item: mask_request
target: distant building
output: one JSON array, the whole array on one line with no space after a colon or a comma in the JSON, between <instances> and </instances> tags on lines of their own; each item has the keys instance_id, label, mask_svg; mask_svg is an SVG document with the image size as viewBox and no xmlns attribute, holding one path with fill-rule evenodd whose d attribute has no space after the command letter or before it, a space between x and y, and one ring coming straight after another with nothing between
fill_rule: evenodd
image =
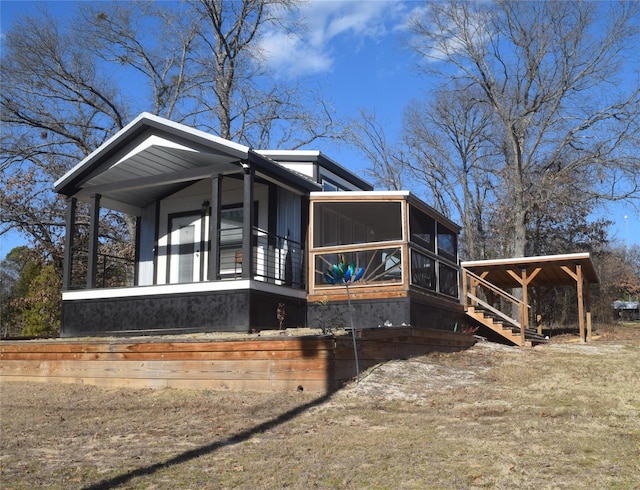
<instances>
[{"instance_id":1,"label":"distant building","mask_svg":"<svg viewBox=\"0 0 640 490\"><path fill-rule=\"evenodd\" d=\"M639 301L613 301L612 307L615 313L615 318L621 320L640 320Z\"/></svg>"}]
</instances>

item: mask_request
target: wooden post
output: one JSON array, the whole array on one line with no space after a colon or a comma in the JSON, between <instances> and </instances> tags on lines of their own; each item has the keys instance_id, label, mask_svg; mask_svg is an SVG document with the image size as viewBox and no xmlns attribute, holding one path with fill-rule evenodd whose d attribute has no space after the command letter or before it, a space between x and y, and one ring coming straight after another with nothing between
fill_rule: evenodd
<instances>
[{"instance_id":1,"label":"wooden post","mask_svg":"<svg viewBox=\"0 0 640 490\"><path fill-rule=\"evenodd\" d=\"M537 275L541 272L542 268L538 267L534 269L529 274L526 267L521 267L521 273L519 276L514 270L507 270L507 273L513 277L522 287L522 302L520 306L521 334L522 347L525 343L525 335L524 330L528 327L529 323L528 285L534 280Z\"/></svg>"},{"instance_id":2,"label":"wooden post","mask_svg":"<svg viewBox=\"0 0 640 490\"><path fill-rule=\"evenodd\" d=\"M521 342L521 346L524 347L526 338L525 331L528 325L528 291L527 270L524 266L521 270L522 286L521 325L520 332Z\"/></svg>"},{"instance_id":3,"label":"wooden post","mask_svg":"<svg viewBox=\"0 0 640 490\"><path fill-rule=\"evenodd\" d=\"M87 288L91 289L96 287L97 269L98 245L99 226L100 206L100 194L91 195L90 221L89 228L88 261L87 274Z\"/></svg>"},{"instance_id":4,"label":"wooden post","mask_svg":"<svg viewBox=\"0 0 640 490\"><path fill-rule=\"evenodd\" d=\"M65 240L63 274L63 290L69 290L71 287L73 264L73 253L75 230L75 226L77 203L77 199L74 197L67 198Z\"/></svg>"},{"instance_id":5,"label":"wooden post","mask_svg":"<svg viewBox=\"0 0 640 490\"><path fill-rule=\"evenodd\" d=\"M580 264L576 264L576 269L577 295L578 306L579 328L579 334L581 342L585 342L585 329L584 296L583 292L584 280L582 272L582 268Z\"/></svg>"},{"instance_id":6,"label":"wooden post","mask_svg":"<svg viewBox=\"0 0 640 490\"><path fill-rule=\"evenodd\" d=\"M462 304L466 311L467 305L468 307L467 292L468 288L467 284L467 280L468 278L466 269L462 267L461 269L462 281Z\"/></svg>"},{"instance_id":7,"label":"wooden post","mask_svg":"<svg viewBox=\"0 0 640 490\"><path fill-rule=\"evenodd\" d=\"M542 298L541 285L535 288L536 294L536 300L535 298L536 306L536 319L537 333L542 335L542 323L541 306Z\"/></svg>"},{"instance_id":8,"label":"wooden post","mask_svg":"<svg viewBox=\"0 0 640 490\"><path fill-rule=\"evenodd\" d=\"M588 282L586 282L586 291L585 289L586 297L586 317L587 339L588 342L592 341L592 327L591 308L590 287Z\"/></svg>"}]
</instances>

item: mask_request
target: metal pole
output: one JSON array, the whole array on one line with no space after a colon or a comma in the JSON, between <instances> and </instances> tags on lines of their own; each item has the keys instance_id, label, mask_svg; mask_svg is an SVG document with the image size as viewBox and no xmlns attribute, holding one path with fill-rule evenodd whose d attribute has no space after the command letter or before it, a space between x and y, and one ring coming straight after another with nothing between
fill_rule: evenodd
<instances>
[{"instance_id":1,"label":"metal pole","mask_svg":"<svg viewBox=\"0 0 640 490\"><path fill-rule=\"evenodd\" d=\"M352 332L352 336L354 352L355 363L356 369L356 376L357 384L359 384L359 366L356 341L355 330L353 320L353 315L350 301L350 297L348 283L345 282L345 285L347 294L348 306L350 318L350 323Z\"/></svg>"}]
</instances>

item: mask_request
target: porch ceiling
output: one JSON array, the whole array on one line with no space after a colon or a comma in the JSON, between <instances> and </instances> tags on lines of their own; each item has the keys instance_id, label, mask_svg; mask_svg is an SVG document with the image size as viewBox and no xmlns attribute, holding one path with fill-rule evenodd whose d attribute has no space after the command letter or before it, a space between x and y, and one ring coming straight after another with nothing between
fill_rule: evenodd
<instances>
[{"instance_id":1,"label":"porch ceiling","mask_svg":"<svg viewBox=\"0 0 640 490\"><path fill-rule=\"evenodd\" d=\"M553 287L558 286L572 286L576 285L576 280L568 271L574 273L580 264L584 281L591 285L599 282L597 274L589 253L571 254L554 255L531 257L525 257L491 260L469 261L461 261L461 266L477 275L482 276L494 285L503 289L516 288L521 288L521 282L516 277L521 278L523 269L527 271L527 276L531 276L536 270L538 271L534 278L529 282L529 286Z\"/></svg>"},{"instance_id":2,"label":"porch ceiling","mask_svg":"<svg viewBox=\"0 0 640 490\"><path fill-rule=\"evenodd\" d=\"M157 139L143 148L136 148L126 156L113 163L105 170L96 173L83 183L75 196L84 201L94 194L99 194L117 210L118 203L131 206L142 208L165 196L176 192L191 182L218 174L238 173L241 168L239 158L210 151L200 151L192 149L167 146Z\"/></svg>"}]
</instances>

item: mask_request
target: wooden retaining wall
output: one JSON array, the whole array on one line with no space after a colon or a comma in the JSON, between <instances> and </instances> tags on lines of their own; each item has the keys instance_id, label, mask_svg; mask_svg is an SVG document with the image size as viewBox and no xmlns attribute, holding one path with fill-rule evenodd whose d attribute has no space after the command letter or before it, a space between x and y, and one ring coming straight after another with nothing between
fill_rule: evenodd
<instances>
[{"instance_id":1,"label":"wooden retaining wall","mask_svg":"<svg viewBox=\"0 0 640 490\"><path fill-rule=\"evenodd\" d=\"M227 390L281 391L302 389L314 392L330 392L355 376L354 352L351 336L324 336L290 337L283 336L242 340L172 339L116 339L13 341L0 341L0 381L75 382L112 387L195 388ZM426 330L400 327L357 331L358 358L361 372L368 367L392 359L403 359L435 351L453 351L467 348L474 344L473 336L435 330Z\"/></svg>"}]
</instances>

